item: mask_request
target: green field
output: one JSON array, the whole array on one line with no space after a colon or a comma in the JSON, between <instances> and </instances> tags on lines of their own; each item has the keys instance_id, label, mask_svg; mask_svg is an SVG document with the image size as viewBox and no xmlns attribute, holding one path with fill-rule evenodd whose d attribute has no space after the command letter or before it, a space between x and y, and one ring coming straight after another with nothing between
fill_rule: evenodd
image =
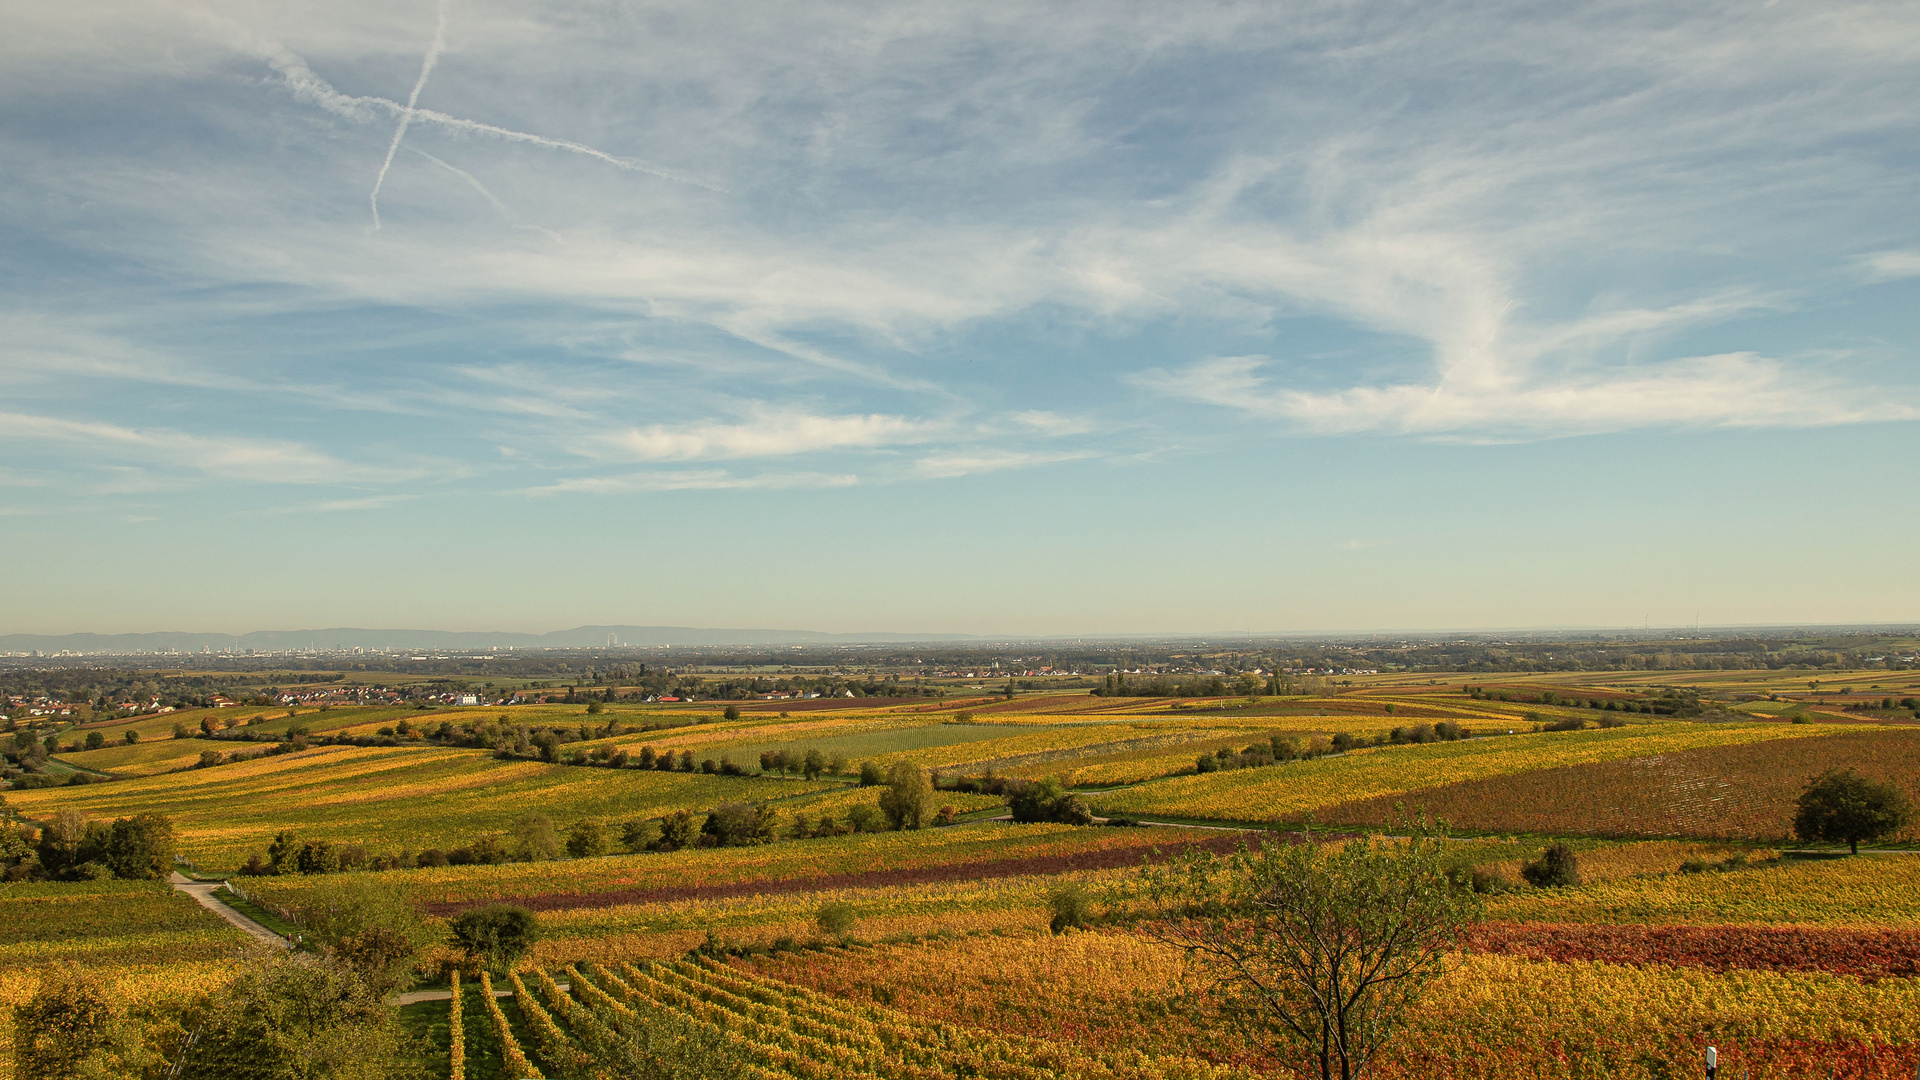
<instances>
[{"instance_id":1,"label":"green field","mask_svg":"<svg viewBox=\"0 0 1920 1080\"><path fill-rule=\"evenodd\" d=\"M626 820L684 809L703 810L723 802L792 798L841 787L837 783L559 766L524 760L500 761L484 750L318 747L309 750L193 771L86 786L10 793L10 803L24 814L41 817L68 806L94 817L116 817L151 811L170 816L179 833L182 852L208 867L236 867L250 852L261 851L279 829L295 829L305 836L365 845L371 852L449 848L504 831L515 817L532 811L547 814L563 826L577 819Z\"/></svg>"}]
</instances>

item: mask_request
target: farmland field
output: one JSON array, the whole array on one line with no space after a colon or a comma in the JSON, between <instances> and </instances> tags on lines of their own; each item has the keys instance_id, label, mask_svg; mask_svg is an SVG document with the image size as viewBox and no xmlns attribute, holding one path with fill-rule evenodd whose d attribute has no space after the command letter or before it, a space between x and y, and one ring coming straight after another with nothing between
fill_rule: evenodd
<instances>
[{"instance_id":1,"label":"farmland field","mask_svg":"<svg viewBox=\"0 0 1920 1080\"><path fill-rule=\"evenodd\" d=\"M237 878L260 906L295 916L345 889L375 884L416 908L431 931L418 988L446 989L451 918L499 900L533 911L543 934L515 969L463 977L459 1017L464 1078L499 1080L520 1067L569 1080L621 1075L634 1025L661 1025L722 1055L754 1080L878 1077L1125 1080L1278 1080L1281 1062L1225 1034L1217 1016L1175 1002L1200 979L1190 957L1158 940L1137 884L1141 863L1257 842L1361 844L1418 808L1463 832L1446 843L1445 866L1504 883L1375 1076L1390 1078L1661 1078L1687 1074L1707 1044L1719 1047L1724 1077L1910 1079L1920 1061L1920 859L1912 830L1858 858L1802 858L1786 849L1792 805L1809 776L1842 765L1920 793L1920 732L1896 721L1868 724L1799 700L1689 719L1602 707L1642 699L1654 680L1612 672L1604 682L1552 675L1506 680L1358 677L1342 692L1259 699L1138 699L1049 694L1011 700L755 703L726 721L715 707L536 705L478 708L206 709L79 728L143 732L141 742L59 756L119 780L6 792L6 810L32 826L67 808L99 821L153 811L172 820L183 856L228 871L284 830L392 854L504 835L522 814L609 825L744 802L773 808L775 841L485 865ZM0 1006L25 1001L50 963L70 961L101 973L124 1003L175 1001L241 963L247 938L158 881L0 883ZM887 786L858 787L852 775L757 775L761 752L813 750L856 766L910 763L947 779L1064 779L1093 812L1169 823L1126 827L972 820L945 827L792 838L792 827L879 806ZM597 748L689 752L744 766L745 776L570 765L411 738L394 745L316 745L168 738L172 725L261 716L244 730L372 737L400 722L566 728L562 757ZM434 998L404 1007L434 1076L449 1075L450 1003ZM1277 735L1324 757L1199 773L1197 755L1268 744ZM1520 870L1558 840L1578 859L1580 885L1526 885ZM1009 811L1005 795L941 789L931 803L983 818ZM1480 737L1388 745L1391 731L1447 719ZM1085 901L1085 927L1054 934L1055 904L1067 892ZM1704 674L1696 685L1752 692L1766 681ZM204 748L264 756L192 769ZM1535 730L1604 716L1625 726Z\"/></svg>"}]
</instances>

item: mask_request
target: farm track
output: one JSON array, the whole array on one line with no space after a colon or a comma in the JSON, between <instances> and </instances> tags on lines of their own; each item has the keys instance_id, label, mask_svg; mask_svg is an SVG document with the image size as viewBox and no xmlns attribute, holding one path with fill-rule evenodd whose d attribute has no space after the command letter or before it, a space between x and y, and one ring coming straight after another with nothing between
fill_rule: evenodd
<instances>
[{"instance_id":1,"label":"farm track","mask_svg":"<svg viewBox=\"0 0 1920 1080\"><path fill-rule=\"evenodd\" d=\"M432 915L444 917L491 902L514 903L539 911L603 908L648 903L796 894L851 888L871 888L985 880L1008 877L1121 868L1138 864L1157 844L1145 843L1102 851L1040 856L976 863L752 881L696 886L674 886L589 893L504 896L495 899L429 903L425 909ZM1200 838L1168 851L1168 855L1195 849L1226 853L1240 842L1238 835Z\"/></svg>"},{"instance_id":2,"label":"farm track","mask_svg":"<svg viewBox=\"0 0 1920 1080\"><path fill-rule=\"evenodd\" d=\"M228 923L258 940L278 948L289 948L289 943L278 934L220 901L212 894L225 883L209 882L195 882L176 872L168 878L173 888L192 897L203 907L217 915Z\"/></svg>"}]
</instances>

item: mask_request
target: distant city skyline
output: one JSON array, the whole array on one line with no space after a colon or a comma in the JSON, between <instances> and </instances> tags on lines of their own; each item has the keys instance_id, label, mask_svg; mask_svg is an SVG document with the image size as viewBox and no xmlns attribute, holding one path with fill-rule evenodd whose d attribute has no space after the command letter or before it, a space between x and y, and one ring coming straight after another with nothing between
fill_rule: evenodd
<instances>
[{"instance_id":1,"label":"distant city skyline","mask_svg":"<svg viewBox=\"0 0 1920 1080\"><path fill-rule=\"evenodd\" d=\"M1564 627L1847 625L1920 622L1912 468L1920 442L1919 10L1910 5L1146 5L551 5L455 0L258 7L218 3L58 5L15 4L0 56L0 491L0 636L299 626L571 627L613 624L1028 636Z\"/></svg>"}]
</instances>

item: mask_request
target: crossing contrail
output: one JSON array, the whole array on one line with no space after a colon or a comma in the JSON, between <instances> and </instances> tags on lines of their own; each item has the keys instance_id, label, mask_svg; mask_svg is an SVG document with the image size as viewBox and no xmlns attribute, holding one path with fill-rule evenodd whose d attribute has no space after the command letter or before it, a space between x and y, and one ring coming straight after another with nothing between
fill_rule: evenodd
<instances>
[{"instance_id":1,"label":"crossing contrail","mask_svg":"<svg viewBox=\"0 0 1920 1080\"><path fill-rule=\"evenodd\" d=\"M625 171L641 173L722 193L728 189L704 178L637 159L617 156L587 145L511 129L417 107L417 96L438 52L431 49L410 102L403 104L383 97L344 94L314 72L303 58L276 42L260 39L242 30L219 24L238 48L263 59L297 100L305 101L339 117L361 123L375 121L382 113L402 120L386 159L390 162L404 130L414 124L428 124L591 157ZM435 45L440 44L440 34L436 32Z\"/></svg>"},{"instance_id":2,"label":"crossing contrail","mask_svg":"<svg viewBox=\"0 0 1920 1080\"><path fill-rule=\"evenodd\" d=\"M381 227L378 208L378 195L414 114L417 102L444 46L447 17L447 0L439 0L436 29L423 58L421 69L398 121L388 149L370 195L370 204L375 230Z\"/></svg>"}]
</instances>

